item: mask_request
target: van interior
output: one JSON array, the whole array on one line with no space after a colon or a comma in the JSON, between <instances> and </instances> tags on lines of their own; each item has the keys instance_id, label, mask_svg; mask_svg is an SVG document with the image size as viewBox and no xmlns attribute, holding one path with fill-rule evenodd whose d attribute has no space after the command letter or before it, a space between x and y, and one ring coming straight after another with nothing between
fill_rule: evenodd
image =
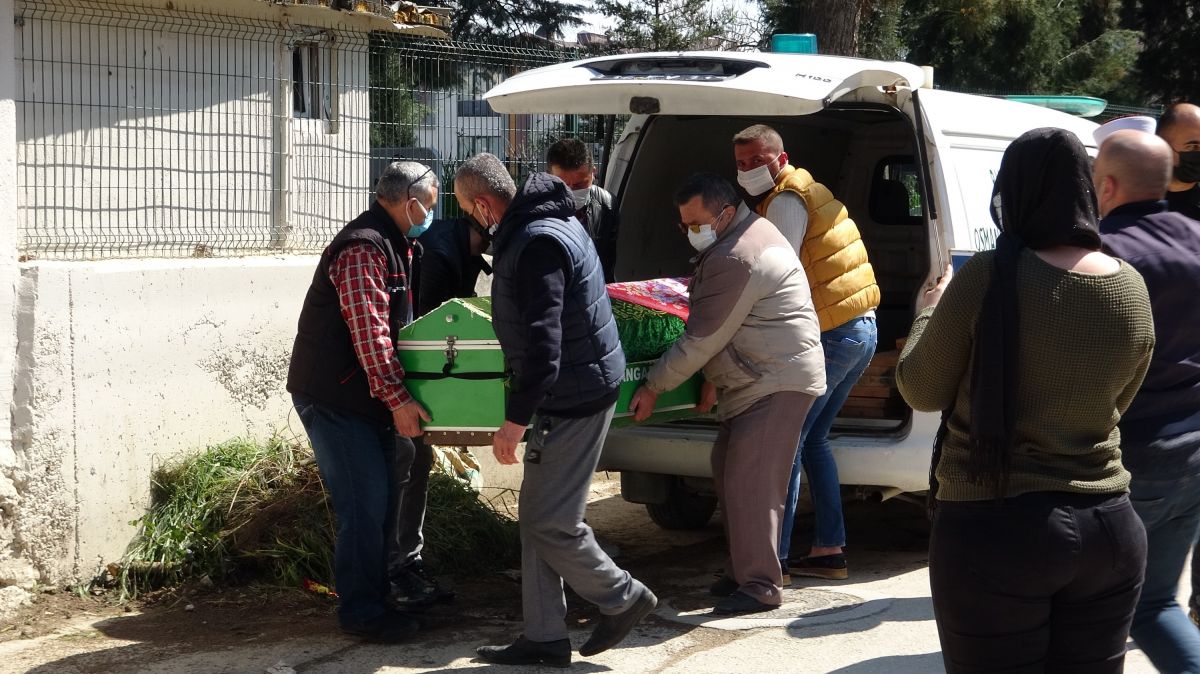
<instances>
[{"instance_id":1,"label":"van interior","mask_svg":"<svg viewBox=\"0 0 1200 674\"><path fill-rule=\"evenodd\" d=\"M678 213L671 200L675 189L694 171L713 171L737 185L731 139L739 130L756 123L767 123L781 133L791 164L808 169L816 180L826 185L845 206L863 236L883 299L877 311L879 341L876 356L843 409L834 432L851 434L892 435L905 433L912 414L897 392L893 377L899 341L907 336L914 314L914 301L930 266L929 238L922 203L923 179L917 162L913 124L895 108L859 106L835 107L796 117L650 116L638 137L631 164L612 191L619 196L621 217L616 274L619 281L691 275L694 251L677 228Z\"/></svg>"}]
</instances>

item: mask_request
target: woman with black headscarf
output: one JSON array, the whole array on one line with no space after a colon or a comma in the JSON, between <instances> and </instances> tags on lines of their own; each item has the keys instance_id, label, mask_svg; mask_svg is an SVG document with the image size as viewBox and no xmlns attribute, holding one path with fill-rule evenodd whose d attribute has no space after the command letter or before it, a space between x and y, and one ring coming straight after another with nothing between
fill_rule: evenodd
<instances>
[{"instance_id":1,"label":"woman with black headscarf","mask_svg":"<svg viewBox=\"0 0 1200 674\"><path fill-rule=\"evenodd\" d=\"M897 370L898 388L914 410L944 412L931 472L931 505L934 515L930 547L931 590L947 672L1120 672L1123 668L1125 644L1142 581L1145 557L1145 532L1127 497L1130 475L1121 465L1117 421L1130 403L1148 367L1154 341L1150 305L1142 278L1131 267L1101 252L1088 156L1074 134L1044 127L1016 138L1004 154L992 199L992 217L1001 231L995 250L976 253L950 282L950 270L924 297Z\"/></svg>"}]
</instances>

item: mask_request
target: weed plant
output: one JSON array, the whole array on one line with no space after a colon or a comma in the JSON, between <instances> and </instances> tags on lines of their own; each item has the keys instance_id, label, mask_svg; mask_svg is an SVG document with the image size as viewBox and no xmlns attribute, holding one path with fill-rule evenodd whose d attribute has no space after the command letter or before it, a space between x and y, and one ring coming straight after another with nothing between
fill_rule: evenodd
<instances>
[{"instance_id":1,"label":"weed plant","mask_svg":"<svg viewBox=\"0 0 1200 674\"><path fill-rule=\"evenodd\" d=\"M135 522L139 531L121 561L108 567L122 598L204 577L215 583L228 585L254 583L296 588L307 578L333 586L333 553L335 522L332 505L325 491L310 447L276 436L267 441L232 440L162 466L152 473L151 509ZM430 477L424 556L439 573L482 573L514 567L520 558L517 523L507 512L499 511L461 480L437 472Z\"/></svg>"}]
</instances>

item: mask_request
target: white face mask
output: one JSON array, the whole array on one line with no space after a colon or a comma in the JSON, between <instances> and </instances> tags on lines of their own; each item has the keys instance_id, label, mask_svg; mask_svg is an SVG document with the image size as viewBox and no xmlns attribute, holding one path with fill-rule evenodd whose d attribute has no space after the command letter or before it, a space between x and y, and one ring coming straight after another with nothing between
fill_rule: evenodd
<instances>
[{"instance_id":1,"label":"white face mask","mask_svg":"<svg viewBox=\"0 0 1200 674\"><path fill-rule=\"evenodd\" d=\"M717 234L713 224L700 225L699 231L694 231L689 228L687 232L689 242L699 253L704 251L716 242L717 238Z\"/></svg>"},{"instance_id":2,"label":"white face mask","mask_svg":"<svg viewBox=\"0 0 1200 674\"><path fill-rule=\"evenodd\" d=\"M746 171L738 171L737 180L740 186L751 196L758 196L772 189L775 185L775 181L771 174L768 163L753 169Z\"/></svg>"},{"instance_id":3,"label":"white face mask","mask_svg":"<svg viewBox=\"0 0 1200 674\"><path fill-rule=\"evenodd\" d=\"M590 199L590 188L583 188L585 189L573 190L572 193L576 212L577 211L582 210L588 203Z\"/></svg>"}]
</instances>

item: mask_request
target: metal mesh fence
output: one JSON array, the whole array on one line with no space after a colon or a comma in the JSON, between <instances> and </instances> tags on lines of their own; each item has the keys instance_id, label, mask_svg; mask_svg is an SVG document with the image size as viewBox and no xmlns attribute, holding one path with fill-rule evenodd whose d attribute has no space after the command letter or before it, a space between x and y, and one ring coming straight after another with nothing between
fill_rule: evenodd
<instances>
[{"instance_id":1,"label":"metal mesh fence","mask_svg":"<svg viewBox=\"0 0 1200 674\"><path fill-rule=\"evenodd\" d=\"M390 160L413 159L435 165L447 188L438 215L454 214L449 177L460 160L477 151L490 151L505 159L516 177L541 166L546 145L560 135L573 134L592 144L601 160L603 120L555 115L495 115L481 95L500 79L522 70L574 58L572 51L463 43L368 32L345 22L320 27L87 0L18 2L17 40L18 228L24 259L91 259L121 257L196 257L318 251L343 224L368 206L372 181Z\"/></svg>"}]
</instances>

